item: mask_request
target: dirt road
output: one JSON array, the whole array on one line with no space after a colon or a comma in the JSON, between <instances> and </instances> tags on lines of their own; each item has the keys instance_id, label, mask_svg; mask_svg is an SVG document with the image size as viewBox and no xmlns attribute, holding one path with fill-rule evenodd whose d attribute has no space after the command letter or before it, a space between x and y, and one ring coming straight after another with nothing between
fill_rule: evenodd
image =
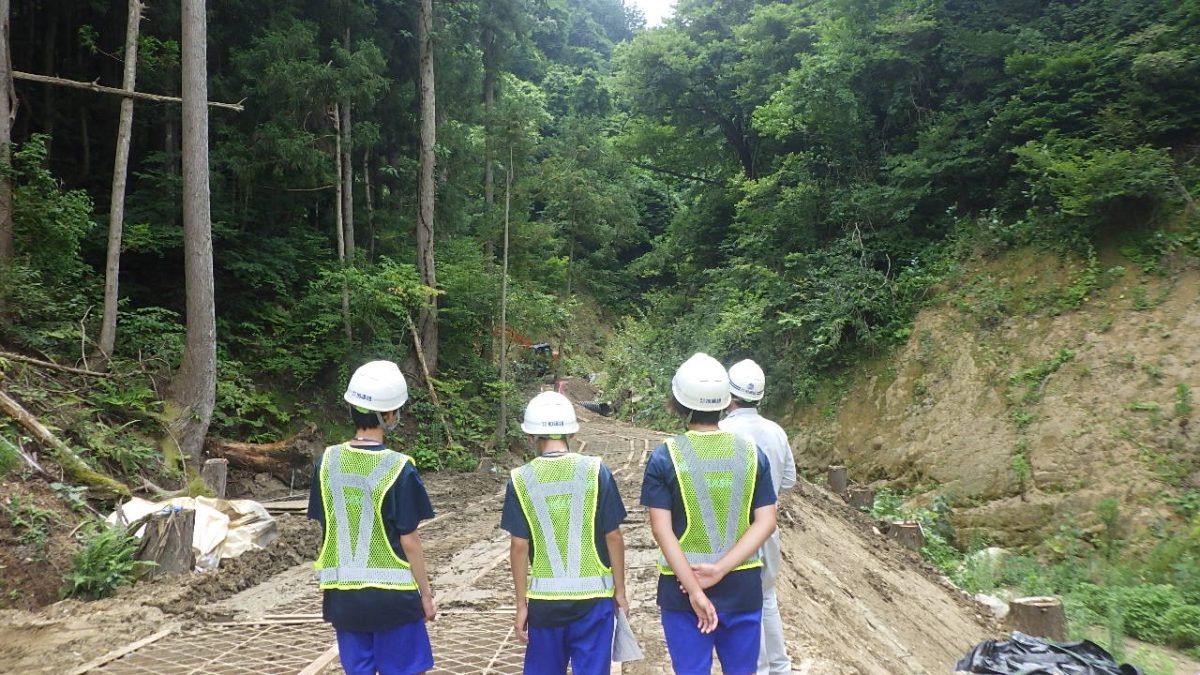
<instances>
[{"instance_id":1,"label":"dirt road","mask_svg":"<svg viewBox=\"0 0 1200 675\"><path fill-rule=\"evenodd\" d=\"M0 672L70 672L92 662L96 673L340 673L330 629L320 621L320 599L303 548L315 549L315 532L297 516L283 517L287 556L278 553L258 570L247 560L240 575L223 572L204 581L193 580L186 588L140 587L104 603L60 603L36 615L0 616ZM948 589L911 554L871 533L869 522L817 488L806 486L801 493L784 494L780 507L786 569L778 591L795 668L812 675L948 673L955 659L989 632L960 593ZM440 613L430 628L437 664L433 674L519 673L524 651L512 633L513 596L507 562L508 535L497 527L506 473L493 474L430 474L425 479L438 516L421 527ZM670 673L654 599L656 552L643 509L637 505L644 460L665 435L581 412L582 429L576 438L585 453L601 456L614 472L630 515L625 526L631 620L647 660L623 667L632 675ZM121 650L129 651L119 658L105 660Z\"/></svg>"}]
</instances>

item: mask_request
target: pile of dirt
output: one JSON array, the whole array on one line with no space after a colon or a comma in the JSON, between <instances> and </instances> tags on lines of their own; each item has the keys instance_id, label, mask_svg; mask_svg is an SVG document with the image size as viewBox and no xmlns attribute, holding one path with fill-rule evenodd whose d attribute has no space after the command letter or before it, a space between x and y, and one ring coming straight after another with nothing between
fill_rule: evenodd
<instances>
[{"instance_id":1,"label":"pile of dirt","mask_svg":"<svg viewBox=\"0 0 1200 675\"><path fill-rule=\"evenodd\" d=\"M943 293L945 301L920 312L907 344L855 373L843 395L784 414L799 464L818 470L834 460L847 463L851 477L863 483L882 482L920 494L943 496L954 508L954 523L966 538L974 534L1010 545L1039 543L1068 521L1086 530L1093 525L1096 503L1110 496L1119 500L1122 516L1138 531L1170 517L1156 497L1166 487L1200 487L1200 439L1190 434L1191 385L1200 381L1200 312L1196 311L1200 272L1181 268L1168 275L1147 275L1116 259L1099 266L1109 286L1092 290L1077 307L1063 311L1057 302L1084 274L1053 256L1025 252L980 264Z\"/></svg>"}]
</instances>

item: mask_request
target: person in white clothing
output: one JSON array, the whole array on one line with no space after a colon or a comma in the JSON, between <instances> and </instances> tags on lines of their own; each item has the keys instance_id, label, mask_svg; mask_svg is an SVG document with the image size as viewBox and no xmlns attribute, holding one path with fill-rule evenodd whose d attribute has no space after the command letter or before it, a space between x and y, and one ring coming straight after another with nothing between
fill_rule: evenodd
<instances>
[{"instance_id":1,"label":"person in white clothing","mask_svg":"<svg viewBox=\"0 0 1200 675\"><path fill-rule=\"evenodd\" d=\"M740 434L752 440L762 451L770 462L772 482L777 495L796 486L796 468L787 435L778 424L760 415L757 408L765 389L765 376L760 366L749 358L734 365L728 370L732 398L726 417L719 423L720 429ZM773 675L791 672L791 663L787 654L775 588L781 565L780 537L777 529L762 546L763 569L762 574L763 601L762 634L757 669L758 675Z\"/></svg>"}]
</instances>

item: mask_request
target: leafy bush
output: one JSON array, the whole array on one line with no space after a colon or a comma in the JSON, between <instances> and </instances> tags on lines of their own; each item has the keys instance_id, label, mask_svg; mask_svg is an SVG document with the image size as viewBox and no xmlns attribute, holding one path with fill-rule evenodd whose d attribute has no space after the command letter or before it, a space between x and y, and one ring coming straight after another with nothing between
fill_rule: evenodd
<instances>
[{"instance_id":1,"label":"leafy bush","mask_svg":"<svg viewBox=\"0 0 1200 675\"><path fill-rule=\"evenodd\" d=\"M1200 606L1194 605L1181 605L1168 610L1163 619L1168 635L1169 640L1172 645L1181 648L1200 647Z\"/></svg>"},{"instance_id":2,"label":"leafy bush","mask_svg":"<svg viewBox=\"0 0 1200 675\"><path fill-rule=\"evenodd\" d=\"M1168 612L1183 606L1183 601L1177 589L1168 585L1142 585L1117 590L1114 599L1122 609L1125 628L1129 635L1152 643L1163 644L1171 637L1171 630L1166 618Z\"/></svg>"},{"instance_id":3,"label":"leafy bush","mask_svg":"<svg viewBox=\"0 0 1200 675\"><path fill-rule=\"evenodd\" d=\"M155 563L133 560L138 546L138 538L128 535L120 527L112 527L98 521L85 536L81 548L72 555L71 568L64 578L66 585L63 592L64 596L98 599L111 595L117 588L134 583L138 570Z\"/></svg>"}]
</instances>

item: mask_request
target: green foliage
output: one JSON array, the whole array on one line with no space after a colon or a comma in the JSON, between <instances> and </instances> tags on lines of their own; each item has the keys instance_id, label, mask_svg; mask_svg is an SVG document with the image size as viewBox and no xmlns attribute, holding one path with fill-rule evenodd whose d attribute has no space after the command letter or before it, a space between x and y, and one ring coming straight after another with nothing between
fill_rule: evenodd
<instances>
[{"instance_id":1,"label":"green foliage","mask_svg":"<svg viewBox=\"0 0 1200 675\"><path fill-rule=\"evenodd\" d=\"M46 545L50 532L52 523L58 519L58 514L51 510L40 507L19 495L14 495L7 498L3 510L14 530L19 530L17 541L40 549Z\"/></svg>"},{"instance_id":2,"label":"green foliage","mask_svg":"<svg viewBox=\"0 0 1200 675\"><path fill-rule=\"evenodd\" d=\"M1200 647L1200 605L1183 605L1173 607L1164 614L1162 622L1167 630L1169 643L1173 646L1180 648Z\"/></svg>"},{"instance_id":3,"label":"green foliage","mask_svg":"<svg viewBox=\"0 0 1200 675\"><path fill-rule=\"evenodd\" d=\"M3 436L0 436L0 476L4 476L12 472L24 463L20 456L20 451L18 447Z\"/></svg>"},{"instance_id":4,"label":"green foliage","mask_svg":"<svg viewBox=\"0 0 1200 675\"><path fill-rule=\"evenodd\" d=\"M116 589L133 583L139 570L155 563L133 560L138 546L138 539L127 534L123 529L98 522L85 531L81 547L71 557L71 568L64 577L65 585L63 594L68 597L78 597L86 599L98 599L110 596Z\"/></svg>"},{"instance_id":5,"label":"green foliage","mask_svg":"<svg viewBox=\"0 0 1200 675\"><path fill-rule=\"evenodd\" d=\"M50 486L59 496L73 511L80 512L86 509L87 505L85 495L87 488L84 486L74 486L65 484L58 482L52 482Z\"/></svg>"},{"instance_id":6,"label":"green foliage","mask_svg":"<svg viewBox=\"0 0 1200 675\"><path fill-rule=\"evenodd\" d=\"M66 190L47 168L49 136L35 135L13 152L13 231L18 250L32 268L44 274L54 273L52 278L63 282L75 280L84 269L80 254L83 240L93 228L91 198L83 190Z\"/></svg>"},{"instance_id":7,"label":"green foliage","mask_svg":"<svg viewBox=\"0 0 1200 675\"><path fill-rule=\"evenodd\" d=\"M1176 388L1175 396L1176 400L1173 410L1176 417L1185 417L1189 416L1192 410L1192 394L1190 385L1183 383L1179 383Z\"/></svg>"},{"instance_id":8,"label":"green foliage","mask_svg":"<svg viewBox=\"0 0 1200 675\"><path fill-rule=\"evenodd\" d=\"M1046 143L1031 141L1012 150L1017 158L1016 169L1028 177L1028 198L1035 208L1044 208L1055 217L1062 217L1067 225L1079 231L1086 231L1103 225L1132 206L1152 212L1165 201L1173 172L1171 158L1165 149L1144 146L1127 149L1086 149L1083 142Z\"/></svg>"},{"instance_id":9,"label":"green foliage","mask_svg":"<svg viewBox=\"0 0 1200 675\"><path fill-rule=\"evenodd\" d=\"M1054 357L1039 363L1033 367L1010 376L1010 382L1016 384L1024 384L1025 388L1020 401L1025 404L1033 404L1039 402L1043 395L1046 381L1064 365L1074 359L1076 355L1074 351L1066 348L1061 348Z\"/></svg>"}]
</instances>

